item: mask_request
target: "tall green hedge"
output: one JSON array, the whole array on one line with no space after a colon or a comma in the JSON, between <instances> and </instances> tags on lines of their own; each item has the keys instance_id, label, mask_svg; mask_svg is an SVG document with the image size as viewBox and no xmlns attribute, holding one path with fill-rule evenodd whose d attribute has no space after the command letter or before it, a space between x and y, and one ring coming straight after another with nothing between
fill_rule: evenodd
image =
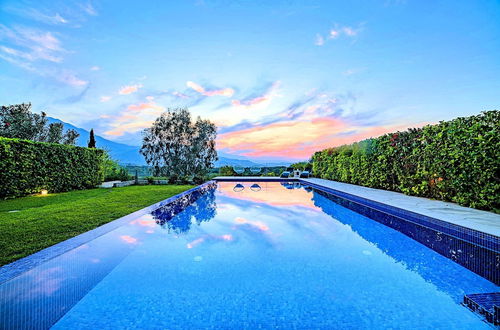
<instances>
[{"instance_id":1,"label":"tall green hedge","mask_svg":"<svg viewBox=\"0 0 500 330\"><path fill-rule=\"evenodd\" d=\"M410 129L406 131L389 134L348 145L323 150L315 153L313 157L313 174L317 177L371 187L402 192L406 194L450 201L466 206L500 213L500 110L483 112L479 115L455 119L417 129Z\"/></svg>"},{"instance_id":2,"label":"tall green hedge","mask_svg":"<svg viewBox=\"0 0 500 330\"><path fill-rule=\"evenodd\" d=\"M103 169L104 151L97 149L92 149L60 144L37 142L26 140L4 138L0 137L0 197L20 196L39 192L43 189L53 192L59 192L80 189L92 188L102 182L103 176Z\"/></svg>"}]
</instances>

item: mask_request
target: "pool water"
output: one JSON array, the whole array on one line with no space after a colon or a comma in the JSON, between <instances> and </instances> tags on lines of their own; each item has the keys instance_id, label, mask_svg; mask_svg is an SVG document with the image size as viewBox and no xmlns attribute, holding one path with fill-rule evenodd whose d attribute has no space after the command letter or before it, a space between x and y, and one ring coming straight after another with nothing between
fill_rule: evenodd
<instances>
[{"instance_id":1,"label":"pool water","mask_svg":"<svg viewBox=\"0 0 500 330\"><path fill-rule=\"evenodd\" d=\"M243 190L233 182L220 182L173 218L169 209L158 209L52 260L0 286L2 322L13 328L32 327L61 329L108 328L288 328L385 329L389 328L470 329L490 328L481 319L460 304L464 294L499 291L497 286L398 232L341 206L315 191L297 184L273 182L243 183Z\"/></svg>"}]
</instances>

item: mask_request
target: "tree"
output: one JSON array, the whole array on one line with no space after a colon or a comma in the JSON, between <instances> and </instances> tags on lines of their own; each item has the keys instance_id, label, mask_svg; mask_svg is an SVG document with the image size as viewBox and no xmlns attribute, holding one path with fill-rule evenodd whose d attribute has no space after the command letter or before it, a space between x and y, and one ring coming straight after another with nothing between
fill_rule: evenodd
<instances>
[{"instance_id":1,"label":"tree","mask_svg":"<svg viewBox=\"0 0 500 330\"><path fill-rule=\"evenodd\" d=\"M40 142L44 142L68 144L75 144L79 134L74 130L70 129L63 133L63 123L52 123L47 125L48 121L44 112L37 114L31 112L31 103L21 103L23 104L9 105L0 107L0 136L11 138L27 139Z\"/></svg>"},{"instance_id":2,"label":"tree","mask_svg":"<svg viewBox=\"0 0 500 330\"><path fill-rule=\"evenodd\" d=\"M88 148L96 148L96 143L94 135L94 132L92 128L90 131L90 134L88 144Z\"/></svg>"},{"instance_id":3,"label":"tree","mask_svg":"<svg viewBox=\"0 0 500 330\"><path fill-rule=\"evenodd\" d=\"M152 126L143 131L143 143L140 151L149 165L153 167L153 174L156 176L165 176L181 178L189 176L201 176L205 175L217 159L217 153L215 148L216 126L211 122L207 120L203 120L199 117L193 122L189 110L185 108L178 108L174 109L169 109L159 117L155 121Z\"/></svg>"},{"instance_id":4,"label":"tree","mask_svg":"<svg viewBox=\"0 0 500 330\"><path fill-rule=\"evenodd\" d=\"M219 170L220 175L223 176L235 176L236 174L236 172L234 171L232 166L222 166Z\"/></svg>"}]
</instances>

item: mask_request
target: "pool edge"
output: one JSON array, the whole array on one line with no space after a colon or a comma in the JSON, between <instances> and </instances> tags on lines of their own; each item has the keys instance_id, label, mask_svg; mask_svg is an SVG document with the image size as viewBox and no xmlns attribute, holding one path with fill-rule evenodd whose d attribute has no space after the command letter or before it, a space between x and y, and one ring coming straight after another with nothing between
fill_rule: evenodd
<instances>
[{"instance_id":1,"label":"pool edge","mask_svg":"<svg viewBox=\"0 0 500 330\"><path fill-rule=\"evenodd\" d=\"M55 244L22 258L0 267L0 285L46 262L86 243L98 237L102 236L136 218L149 213L159 208L172 203L183 197L201 189L216 182L217 181L211 180L180 193L124 216L106 223L100 226Z\"/></svg>"}]
</instances>

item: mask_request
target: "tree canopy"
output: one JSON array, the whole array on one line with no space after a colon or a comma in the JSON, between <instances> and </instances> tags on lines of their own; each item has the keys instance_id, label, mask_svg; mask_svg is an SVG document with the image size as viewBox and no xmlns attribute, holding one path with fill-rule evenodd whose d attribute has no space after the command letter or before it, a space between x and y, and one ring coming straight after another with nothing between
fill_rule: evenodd
<instances>
[{"instance_id":1,"label":"tree canopy","mask_svg":"<svg viewBox=\"0 0 500 330\"><path fill-rule=\"evenodd\" d=\"M204 120L199 117L193 122L189 109L184 108L177 108L173 109L169 109L154 121L151 127L143 130L143 144L140 152L144 155L146 162L153 167L154 176L165 176L182 178L189 176L195 176L199 177L205 175L212 166L214 162L218 159L215 147L215 140L217 133L216 126L208 120Z\"/></svg>"},{"instance_id":2,"label":"tree canopy","mask_svg":"<svg viewBox=\"0 0 500 330\"><path fill-rule=\"evenodd\" d=\"M25 139L40 142L58 143L63 144L74 145L79 135L75 130L70 129L64 132L64 128L62 123L48 123L45 113L37 114L31 112L31 103L23 103L21 104L9 105L0 107L0 136L11 138Z\"/></svg>"}]
</instances>

